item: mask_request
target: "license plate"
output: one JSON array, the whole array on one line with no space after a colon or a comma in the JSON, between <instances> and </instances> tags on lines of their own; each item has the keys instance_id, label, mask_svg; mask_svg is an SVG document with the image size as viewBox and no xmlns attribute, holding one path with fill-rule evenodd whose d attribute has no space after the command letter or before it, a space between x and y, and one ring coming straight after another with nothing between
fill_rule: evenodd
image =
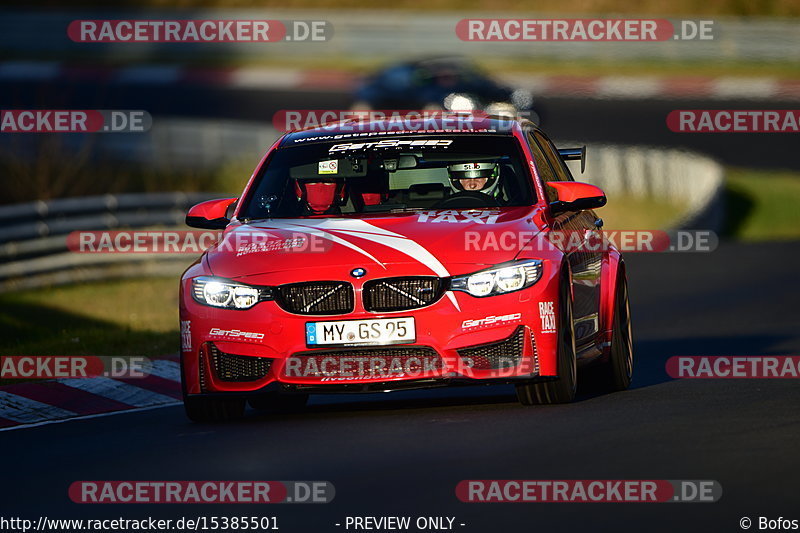
<instances>
[{"instance_id":1,"label":"license plate","mask_svg":"<svg viewBox=\"0 0 800 533\"><path fill-rule=\"evenodd\" d=\"M413 317L405 317L403 318L356 320L312 322L306 323L306 341L308 346L325 345L343 345L348 346L408 343L415 341L415 326Z\"/></svg>"}]
</instances>

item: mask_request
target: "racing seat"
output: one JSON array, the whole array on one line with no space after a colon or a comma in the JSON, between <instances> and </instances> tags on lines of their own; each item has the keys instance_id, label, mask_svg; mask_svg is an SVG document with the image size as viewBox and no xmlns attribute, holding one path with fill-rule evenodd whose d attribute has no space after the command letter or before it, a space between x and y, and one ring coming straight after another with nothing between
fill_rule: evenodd
<instances>
[{"instance_id":1,"label":"racing seat","mask_svg":"<svg viewBox=\"0 0 800 533\"><path fill-rule=\"evenodd\" d=\"M499 174L500 186L502 193L500 200L501 205L513 205L519 202L521 195L520 185L518 177L512 165L508 163L500 163Z\"/></svg>"}]
</instances>

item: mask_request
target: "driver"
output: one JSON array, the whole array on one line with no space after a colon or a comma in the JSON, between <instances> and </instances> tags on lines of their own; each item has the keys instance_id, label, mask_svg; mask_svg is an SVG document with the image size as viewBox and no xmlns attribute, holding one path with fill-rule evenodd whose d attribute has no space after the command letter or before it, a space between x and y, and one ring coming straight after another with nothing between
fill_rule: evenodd
<instances>
[{"instance_id":1,"label":"driver","mask_svg":"<svg viewBox=\"0 0 800 533\"><path fill-rule=\"evenodd\" d=\"M451 187L454 193L465 192L479 192L490 196L499 199L500 195L499 178L499 168L496 163L488 162L475 162L471 163L463 163L453 164L448 166L448 171Z\"/></svg>"}]
</instances>

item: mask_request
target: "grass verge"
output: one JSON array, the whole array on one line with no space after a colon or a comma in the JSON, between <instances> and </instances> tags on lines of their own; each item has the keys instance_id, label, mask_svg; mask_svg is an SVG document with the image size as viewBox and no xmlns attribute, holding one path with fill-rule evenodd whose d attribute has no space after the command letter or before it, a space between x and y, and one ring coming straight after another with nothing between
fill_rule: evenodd
<instances>
[{"instance_id":1,"label":"grass verge","mask_svg":"<svg viewBox=\"0 0 800 533\"><path fill-rule=\"evenodd\" d=\"M800 239L800 173L789 171L772 171L742 168L731 168L727 171L725 235L747 241Z\"/></svg>"},{"instance_id":2,"label":"grass verge","mask_svg":"<svg viewBox=\"0 0 800 533\"><path fill-rule=\"evenodd\" d=\"M177 352L179 347L178 320L178 278L154 278L152 279L99 282L25 291L0 295L0 355L40 355L157 356Z\"/></svg>"},{"instance_id":3,"label":"grass verge","mask_svg":"<svg viewBox=\"0 0 800 533\"><path fill-rule=\"evenodd\" d=\"M675 222L681 214L681 209L676 205L659 201L649 198L640 198L623 195L610 195L606 206L596 210L596 214L603 219L605 230L651 230L664 228Z\"/></svg>"}]
</instances>

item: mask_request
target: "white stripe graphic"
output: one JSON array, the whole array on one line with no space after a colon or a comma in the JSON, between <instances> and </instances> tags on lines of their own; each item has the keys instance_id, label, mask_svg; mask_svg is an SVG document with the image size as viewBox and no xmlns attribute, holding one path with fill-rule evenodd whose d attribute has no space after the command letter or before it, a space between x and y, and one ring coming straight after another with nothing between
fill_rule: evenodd
<instances>
[{"instance_id":1,"label":"white stripe graphic","mask_svg":"<svg viewBox=\"0 0 800 533\"><path fill-rule=\"evenodd\" d=\"M385 269L385 265L361 248L330 233L334 232L370 241L396 250L423 264L440 277L449 277L450 275L446 268L438 259L419 243L405 236L373 225L363 220L339 219L321 219L315 224L310 224L306 220L290 219L274 223L278 228L287 227L291 229L301 229L308 232L316 232L320 236L337 242L357 251L370 258ZM447 296L457 310L461 310L453 293L448 291Z\"/></svg>"},{"instance_id":2,"label":"white stripe graphic","mask_svg":"<svg viewBox=\"0 0 800 533\"><path fill-rule=\"evenodd\" d=\"M4 391L0 391L0 417L17 422L24 423L28 423L57 418L63 418L76 416L76 413L20 396Z\"/></svg>"},{"instance_id":3,"label":"white stripe graphic","mask_svg":"<svg viewBox=\"0 0 800 533\"><path fill-rule=\"evenodd\" d=\"M284 229L290 229L303 231L340 244L344 246L352 249L366 256L385 269L386 267L376 258L361 248L341 238L320 229L302 225L297 225L287 224L279 228Z\"/></svg>"},{"instance_id":4,"label":"white stripe graphic","mask_svg":"<svg viewBox=\"0 0 800 533\"><path fill-rule=\"evenodd\" d=\"M172 402L175 402L174 398L154 392L119 381L102 377L86 379L67 378L56 380L60 383L74 388L136 407L142 407Z\"/></svg>"}]
</instances>

